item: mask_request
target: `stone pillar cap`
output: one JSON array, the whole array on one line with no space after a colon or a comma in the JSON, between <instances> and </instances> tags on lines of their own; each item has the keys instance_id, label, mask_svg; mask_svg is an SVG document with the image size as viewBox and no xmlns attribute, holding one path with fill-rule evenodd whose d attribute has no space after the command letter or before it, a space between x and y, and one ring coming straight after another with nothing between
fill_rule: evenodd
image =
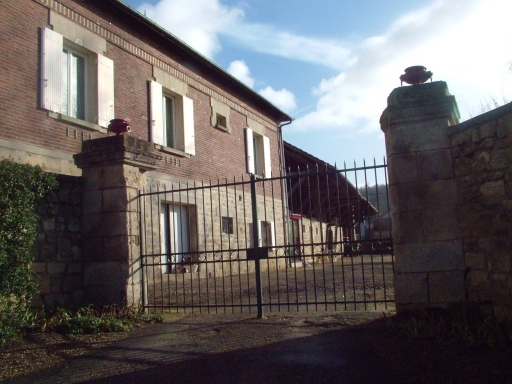
<instances>
[{"instance_id":1,"label":"stone pillar cap","mask_svg":"<svg viewBox=\"0 0 512 384\"><path fill-rule=\"evenodd\" d=\"M442 81L395 88L388 97L388 106L384 111L380 119L381 128L384 132L391 126L399 124L403 125L409 122L415 122L443 118L449 119L451 125L457 124L460 116L457 104L454 96L450 95L446 82Z\"/></svg>"},{"instance_id":2,"label":"stone pillar cap","mask_svg":"<svg viewBox=\"0 0 512 384\"><path fill-rule=\"evenodd\" d=\"M148 142L126 134L115 136L109 136L92 140L84 141L82 147L82 152L73 156L76 164L81 169L90 167L117 164L125 164L134 166L146 171L158 169L158 163L162 157L155 149L154 143Z\"/></svg>"}]
</instances>

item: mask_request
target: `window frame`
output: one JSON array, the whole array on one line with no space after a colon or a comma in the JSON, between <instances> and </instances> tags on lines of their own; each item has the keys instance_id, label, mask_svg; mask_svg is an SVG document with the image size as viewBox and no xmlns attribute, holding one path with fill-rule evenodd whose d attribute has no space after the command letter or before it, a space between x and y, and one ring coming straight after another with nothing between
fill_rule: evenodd
<instances>
[{"instance_id":1,"label":"window frame","mask_svg":"<svg viewBox=\"0 0 512 384\"><path fill-rule=\"evenodd\" d=\"M40 107L49 111L48 115L53 118L94 130L104 132L110 121L115 117L114 110L114 62L103 55L68 39L63 35L47 27L41 27L40 89ZM86 65L84 77L85 101L84 119L74 117L63 111L63 83L62 58L64 48L77 53L86 59Z\"/></svg>"},{"instance_id":2,"label":"window frame","mask_svg":"<svg viewBox=\"0 0 512 384\"><path fill-rule=\"evenodd\" d=\"M275 231L275 223L272 221L258 220L258 243L259 247L266 247L273 248L276 246ZM263 241L264 225L266 230L265 242ZM270 244L267 243L269 236L270 238Z\"/></svg>"},{"instance_id":3,"label":"window frame","mask_svg":"<svg viewBox=\"0 0 512 384\"><path fill-rule=\"evenodd\" d=\"M149 93L150 105L149 128L149 140L159 146L158 149L184 157L195 155L195 140L194 113L193 100L185 96L171 90L165 87L160 83L153 80L149 80ZM164 114L165 110L164 103L165 97L174 98L174 111L173 116L175 141L170 147L166 135L165 118Z\"/></svg>"},{"instance_id":4,"label":"window frame","mask_svg":"<svg viewBox=\"0 0 512 384\"><path fill-rule=\"evenodd\" d=\"M211 125L218 130L227 133L231 133L232 131L230 120L230 108L228 105L213 97L210 97L211 117ZM223 125L219 121L219 116L221 116L223 121L222 120Z\"/></svg>"},{"instance_id":5,"label":"window frame","mask_svg":"<svg viewBox=\"0 0 512 384\"><path fill-rule=\"evenodd\" d=\"M167 147L171 148L176 149L177 143L177 137L176 114L176 101L175 96L165 92L163 92L162 100L163 106L163 142ZM171 111L169 114L168 107L169 104L171 104ZM168 121L170 116L170 122Z\"/></svg>"},{"instance_id":6,"label":"window frame","mask_svg":"<svg viewBox=\"0 0 512 384\"><path fill-rule=\"evenodd\" d=\"M245 129L246 135L246 156L247 172L262 178L271 178L271 165L270 142L269 138L254 131L248 127Z\"/></svg>"},{"instance_id":7,"label":"window frame","mask_svg":"<svg viewBox=\"0 0 512 384\"><path fill-rule=\"evenodd\" d=\"M63 83L62 92L63 100L62 113L68 116L79 120L83 120L87 121L89 104L88 99L88 95L89 93L87 87L88 82L89 58L86 54L72 47L64 42L62 50L67 57L66 65L62 64L61 70L64 72L64 67L67 67L67 77L63 72L62 75L63 81L66 76L67 78L67 87ZM82 76L83 88L81 92L78 91L78 84L74 93L70 91L74 88L70 85L73 78L72 71L73 66L70 59L75 55L83 59L83 72ZM72 101L73 96L77 95L82 92L82 101L83 114L82 116L74 115L70 110L70 106L73 104ZM65 96L64 88L67 90L67 111L64 111L64 100ZM80 76L76 76L76 80L78 80Z\"/></svg>"}]
</instances>

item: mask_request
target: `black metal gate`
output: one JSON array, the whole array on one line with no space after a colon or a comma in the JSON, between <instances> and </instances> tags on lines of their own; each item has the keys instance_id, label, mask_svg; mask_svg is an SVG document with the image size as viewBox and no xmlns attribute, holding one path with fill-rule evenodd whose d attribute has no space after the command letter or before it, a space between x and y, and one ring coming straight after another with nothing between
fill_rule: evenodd
<instances>
[{"instance_id":1,"label":"black metal gate","mask_svg":"<svg viewBox=\"0 0 512 384\"><path fill-rule=\"evenodd\" d=\"M140 193L141 260L143 280L143 305L146 310L162 310L222 312L256 312L260 316L267 311L369 310L394 308L393 269L394 264L386 164L378 165L349 168L299 169L278 177L218 181L214 183L179 183L155 181L149 189Z\"/></svg>"}]
</instances>

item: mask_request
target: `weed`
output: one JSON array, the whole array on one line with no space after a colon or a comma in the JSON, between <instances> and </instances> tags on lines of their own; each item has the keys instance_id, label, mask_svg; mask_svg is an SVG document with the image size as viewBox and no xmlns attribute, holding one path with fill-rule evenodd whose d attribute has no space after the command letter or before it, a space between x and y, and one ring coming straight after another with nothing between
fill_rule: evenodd
<instances>
[{"instance_id":1,"label":"weed","mask_svg":"<svg viewBox=\"0 0 512 384\"><path fill-rule=\"evenodd\" d=\"M100 308L96 308L93 306L86 306L74 311L66 308L59 308L54 311L48 311L40 310L27 313L25 317L25 331L30 332L36 332L53 331L66 334L90 334L112 332L125 332L130 330L134 326L138 326L163 321L161 316L147 314L136 308L122 308L115 306L107 306Z\"/></svg>"}]
</instances>

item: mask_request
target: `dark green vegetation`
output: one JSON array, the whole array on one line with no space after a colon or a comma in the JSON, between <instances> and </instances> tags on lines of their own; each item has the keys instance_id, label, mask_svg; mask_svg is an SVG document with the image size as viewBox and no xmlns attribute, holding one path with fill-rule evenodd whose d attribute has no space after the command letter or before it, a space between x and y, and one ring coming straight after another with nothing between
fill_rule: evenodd
<instances>
[{"instance_id":1,"label":"dark green vegetation","mask_svg":"<svg viewBox=\"0 0 512 384\"><path fill-rule=\"evenodd\" d=\"M3 159L0 163L0 346L19 333L23 326L33 297L37 292L37 285L32 277L32 273L29 267L33 259L33 248L37 233L38 216L36 212L36 205L50 189L57 188L57 181L54 175L43 172L41 168L19 164Z\"/></svg>"},{"instance_id":2,"label":"dark green vegetation","mask_svg":"<svg viewBox=\"0 0 512 384\"><path fill-rule=\"evenodd\" d=\"M138 325L149 324L162 321L162 317L157 315L147 314L134 308L120 308L116 306L107 306L99 309L92 306L88 306L75 310L60 308L54 311L46 311L42 310L29 312L25 319L24 326L25 331L30 332L36 332L53 331L65 334L96 334L104 332L125 332L130 330L133 325Z\"/></svg>"}]
</instances>

